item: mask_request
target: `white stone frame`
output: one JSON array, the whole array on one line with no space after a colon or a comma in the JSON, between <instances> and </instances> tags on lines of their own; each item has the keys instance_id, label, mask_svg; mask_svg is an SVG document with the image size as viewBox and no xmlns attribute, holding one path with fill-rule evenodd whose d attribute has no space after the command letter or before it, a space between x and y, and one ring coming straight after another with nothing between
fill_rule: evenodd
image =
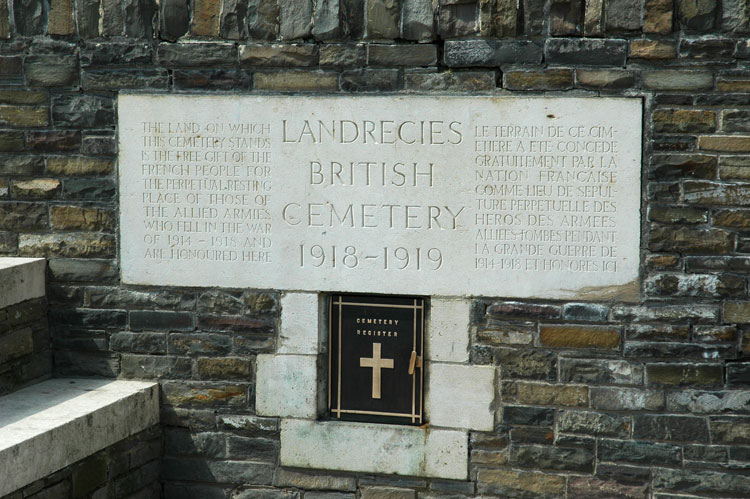
<instances>
[{"instance_id":1,"label":"white stone frame","mask_svg":"<svg viewBox=\"0 0 750 499\"><path fill-rule=\"evenodd\" d=\"M465 298L431 297L430 312L425 328L426 339L425 364L425 408L428 425L421 427L319 420L318 416L324 412L318 400L322 400L317 377L324 308L321 303L329 295L313 293L287 292L281 296L281 318L277 353L258 355L256 366L256 410L259 415L281 417L281 465L304 468L431 477L461 480L468 480L468 434L470 430L493 431L495 422L496 370L494 366L477 366L469 364L469 353L471 301Z\"/></svg>"}]
</instances>

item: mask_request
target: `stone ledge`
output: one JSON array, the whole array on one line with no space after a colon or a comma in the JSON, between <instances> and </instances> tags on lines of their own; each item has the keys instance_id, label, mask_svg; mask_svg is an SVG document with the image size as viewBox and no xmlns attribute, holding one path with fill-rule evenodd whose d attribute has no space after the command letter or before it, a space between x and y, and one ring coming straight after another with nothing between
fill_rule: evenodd
<instances>
[{"instance_id":1,"label":"stone ledge","mask_svg":"<svg viewBox=\"0 0 750 499\"><path fill-rule=\"evenodd\" d=\"M45 296L45 278L46 260L42 258L30 258L0 257L0 290L0 309L28 300Z\"/></svg>"},{"instance_id":2,"label":"stone ledge","mask_svg":"<svg viewBox=\"0 0 750 499\"><path fill-rule=\"evenodd\" d=\"M0 478L0 498L16 490L154 425L159 423L158 383L104 379L74 379L62 378L49 380L15 392L0 399Z\"/></svg>"},{"instance_id":3,"label":"stone ledge","mask_svg":"<svg viewBox=\"0 0 750 499\"><path fill-rule=\"evenodd\" d=\"M291 467L431 477L464 480L468 478L468 437L467 432L392 425L284 419L281 424L281 465Z\"/></svg>"}]
</instances>

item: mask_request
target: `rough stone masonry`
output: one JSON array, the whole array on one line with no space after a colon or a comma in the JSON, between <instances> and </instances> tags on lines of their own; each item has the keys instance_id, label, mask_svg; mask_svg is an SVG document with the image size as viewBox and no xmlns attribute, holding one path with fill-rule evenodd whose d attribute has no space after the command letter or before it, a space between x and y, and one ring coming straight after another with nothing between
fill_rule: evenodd
<instances>
[{"instance_id":1,"label":"rough stone masonry","mask_svg":"<svg viewBox=\"0 0 750 499\"><path fill-rule=\"evenodd\" d=\"M48 300L55 373L161 380L163 446L158 487L150 485L158 466L151 464L137 497L297 499L519 497L655 497L750 497L750 302L747 278L750 267L750 9L746 0L476 0L192 0L1 0L0 19L0 254L48 258ZM227 94L274 92L368 92L583 96L640 96L644 99L640 303L624 305L602 293L580 302L476 298L472 308L471 363L495 367L497 392L494 430L470 433L470 480L462 481L292 469L279 466L279 419L255 415L255 356L275 350L281 295L276 290L179 288L121 285L118 264L115 101L122 90ZM71 470L34 486L26 495L47 490L72 477L74 486L58 489L80 491ZM10 342L16 327L3 310L0 339ZM118 488L119 497L134 497L135 485Z\"/></svg>"}]
</instances>

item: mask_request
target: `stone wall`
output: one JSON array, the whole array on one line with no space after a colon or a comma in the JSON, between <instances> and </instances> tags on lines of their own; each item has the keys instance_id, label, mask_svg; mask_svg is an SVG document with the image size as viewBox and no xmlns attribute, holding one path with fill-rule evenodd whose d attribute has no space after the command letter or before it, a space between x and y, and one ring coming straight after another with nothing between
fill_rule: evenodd
<instances>
[{"instance_id":1,"label":"stone wall","mask_svg":"<svg viewBox=\"0 0 750 499\"><path fill-rule=\"evenodd\" d=\"M161 487L159 481L162 440L160 427L156 426L123 440L91 456L54 473L2 498L3 499L79 499L109 498L114 499L155 499L161 497Z\"/></svg>"},{"instance_id":2,"label":"stone wall","mask_svg":"<svg viewBox=\"0 0 750 499\"><path fill-rule=\"evenodd\" d=\"M47 320L47 304L46 299L42 297L23 301L0 309L0 396L13 391L28 383L49 377L52 371L52 348Z\"/></svg>"},{"instance_id":3,"label":"stone wall","mask_svg":"<svg viewBox=\"0 0 750 499\"><path fill-rule=\"evenodd\" d=\"M750 56L748 3L738 0L549 0L316 0L285 1L261 0L129 0L1 0L0 19L0 254L49 257L49 294L57 373L161 379L165 438L162 478L164 497L237 498L419 498L493 496L530 497L601 497L605 489L612 497L746 497L750 495L750 363L748 273L750 266ZM473 432L470 441L470 482L290 470L279 467L279 420L254 414L255 355L275 351L280 295L273 290L233 290L121 286L118 275L118 252L115 105L118 90L164 92L446 92L503 95L643 96L644 108L641 299L635 306L608 301L605 295L590 303L511 301L493 297L477 299L473 308L472 363L498 366L496 432Z\"/></svg>"}]
</instances>

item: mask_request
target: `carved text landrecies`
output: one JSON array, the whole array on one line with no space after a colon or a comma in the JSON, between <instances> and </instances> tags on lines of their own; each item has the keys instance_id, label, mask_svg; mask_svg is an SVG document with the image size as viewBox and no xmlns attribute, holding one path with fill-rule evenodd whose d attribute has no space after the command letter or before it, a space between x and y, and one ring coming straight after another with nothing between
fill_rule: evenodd
<instances>
[{"instance_id":1,"label":"carved text landrecies","mask_svg":"<svg viewBox=\"0 0 750 499\"><path fill-rule=\"evenodd\" d=\"M583 297L586 290L631 285L638 277L640 228L641 100L617 98L511 98L435 96L270 96L120 95L119 108L121 266L123 280L127 283L438 295L479 295L555 298Z\"/></svg>"}]
</instances>

